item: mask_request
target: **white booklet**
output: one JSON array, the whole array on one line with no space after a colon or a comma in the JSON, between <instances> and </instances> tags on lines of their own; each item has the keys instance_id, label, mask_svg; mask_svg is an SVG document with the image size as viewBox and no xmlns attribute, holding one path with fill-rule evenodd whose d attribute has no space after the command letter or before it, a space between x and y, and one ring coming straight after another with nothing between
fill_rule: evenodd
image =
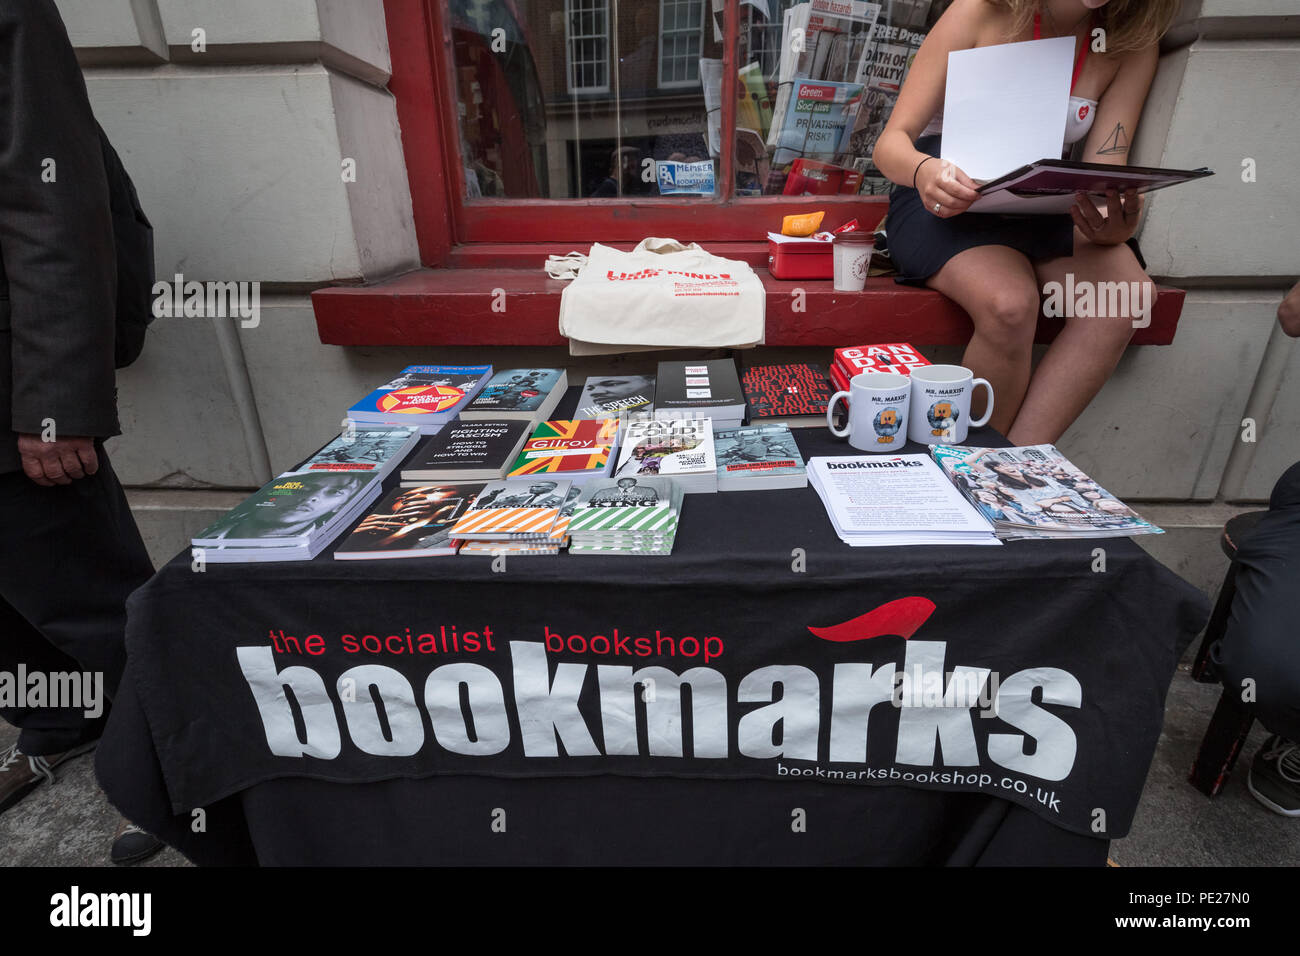
<instances>
[{"instance_id":1,"label":"white booklet","mask_svg":"<svg viewBox=\"0 0 1300 956\"><path fill-rule=\"evenodd\" d=\"M823 502L838 536L852 546L939 544L999 545L990 523L972 507L954 487L939 467L926 455L855 455L812 458L807 466L809 480Z\"/></svg>"}]
</instances>

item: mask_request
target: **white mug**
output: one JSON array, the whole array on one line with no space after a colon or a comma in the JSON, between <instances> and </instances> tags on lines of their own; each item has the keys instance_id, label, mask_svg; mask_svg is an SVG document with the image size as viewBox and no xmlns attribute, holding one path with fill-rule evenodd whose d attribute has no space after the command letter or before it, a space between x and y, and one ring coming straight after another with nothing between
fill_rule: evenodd
<instances>
[{"instance_id":1,"label":"white mug","mask_svg":"<svg viewBox=\"0 0 1300 956\"><path fill-rule=\"evenodd\" d=\"M969 369L954 365L928 365L911 371L911 401L913 413L908 432L911 441L927 444L961 444L966 440L969 427L979 427L988 423L994 408L994 395L992 387L987 380L975 377ZM970 406L973 389L981 384L987 389L988 401L984 416L976 422L970 419Z\"/></svg>"},{"instance_id":2,"label":"white mug","mask_svg":"<svg viewBox=\"0 0 1300 956\"><path fill-rule=\"evenodd\" d=\"M837 437L847 437L851 446L862 451L873 452L895 451L906 443L908 434L907 422L911 392L907 376L890 373L865 372L854 376L850 383L850 391L839 391L830 398L827 410L827 423L831 433ZM847 398L849 405L848 426L841 430L835 428L834 413L837 402Z\"/></svg>"}]
</instances>

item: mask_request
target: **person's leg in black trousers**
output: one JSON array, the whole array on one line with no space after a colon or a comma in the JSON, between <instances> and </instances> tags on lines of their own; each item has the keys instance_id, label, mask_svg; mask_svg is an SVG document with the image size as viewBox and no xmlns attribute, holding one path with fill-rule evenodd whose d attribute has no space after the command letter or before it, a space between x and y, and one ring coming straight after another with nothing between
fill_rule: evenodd
<instances>
[{"instance_id":1,"label":"person's leg in black trousers","mask_svg":"<svg viewBox=\"0 0 1300 956\"><path fill-rule=\"evenodd\" d=\"M110 462L100 446L98 471L67 485L41 487L21 473L0 474L0 672L16 682L20 663L27 674L92 673L109 701L115 693L125 664L125 598L153 574L152 565ZM43 781L53 779L52 767L97 741L103 729L109 702L100 700L101 713L88 715L85 707L0 706L0 717L21 730L17 746L0 755L0 810L11 805Z\"/></svg>"},{"instance_id":2,"label":"person's leg in black trousers","mask_svg":"<svg viewBox=\"0 0 1300 956\"><path fill-rule=\"evenodd\" d=\"M1236 593L1224 636L1211 653L1226 685L1241 693L1243 707L1273 733L1253 759L1248 782L1251 793L1272 811L1300 818L1300 583L1300 462L1286 471L1273 489L1269 511L1240 545L1237 554Z\"/></svg>"}]
</instances>

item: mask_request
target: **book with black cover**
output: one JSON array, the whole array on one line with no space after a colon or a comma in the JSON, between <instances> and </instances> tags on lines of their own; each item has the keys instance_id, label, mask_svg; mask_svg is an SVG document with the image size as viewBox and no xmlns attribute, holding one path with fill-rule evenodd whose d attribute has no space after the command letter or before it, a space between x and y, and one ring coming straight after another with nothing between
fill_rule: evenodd
<instances>
[{"instance_id":1,"label":"book with black cover","mask_svg":"<svg viewBox=\"0 0 1300 956\"><path fill-rule=\"evenodd\" d=\"M809 363L794 363L781 365L753 366L746 368L742 375L742 383L748 402L752 424L764 424L776 421L786 424L824 425L827 406L832 393L825 368Z\"/></svg>"},{"instance_id":2,"label":"book with black cover","mask_svg":"<svg viewBox=\"0 0 1300 956\"><path fill-rule=\"evenodd\" d=\"M531 422L523 420L484 421L455 421L421 445L401 473L402 482L463 482L492 480L503 477L507 468L516 458L531 429Z\"/></svg>"},{"instance_id":3,"label":"book with black cover","mask_svg":"<svg viewBox=\"0 0 1300 956\"><path fill-rule=\"evenodd\" d=\"M360 560L425 557L455 554L460 543L450 535L450 529L471 507L482 485L452 485L444 484L394 489L353 531L334 553L335 560Z\"/></svg>"},{"instance_id":4,"label":"book with black cover","mask_svg":"<svg viewBox=\"0 0 1300 956\"><path fill-rule=\"evenodd\" d=\"M655 406L655 418L670 421L675 419L708 417L713 419L714 427L739 426L746 416L746 398L736 371L735 363L730 359L667 361L659 362Z\"/></svg>"}]
</instances>

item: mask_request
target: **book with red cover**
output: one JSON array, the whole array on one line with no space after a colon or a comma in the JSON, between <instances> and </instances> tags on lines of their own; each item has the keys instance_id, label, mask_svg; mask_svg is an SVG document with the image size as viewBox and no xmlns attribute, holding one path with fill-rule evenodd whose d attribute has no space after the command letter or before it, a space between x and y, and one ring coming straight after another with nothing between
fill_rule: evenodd
<instances>
[{"instance_id":1,"label":"book with red cover","mask_svg":"<svg viewBox=\"0 0 1300 956\"><path fill-rule=\"evenodd\" d=\"M834 353L834 365L844 380L851 380L853 376L864 372L880 372L909 375L912 369L932 364L909 343L888 343L837 348Z\"/></svg>"},{"instance_id":2,"label":"book with red cover","mask_svg":"<svg viewBox=\"0 0 1300 956\"><path fill-rule=\"evenodd\" d=\"M540 423L526 443L507 474L507 478L516 478L558 474L564 477L576 477L580 475L600 475L608 470L618 441L619 423L617 418L600 419L554 420Z\"/></svg>"},{"instance_id":3,"label":"book with red cover","mask_svg":"<svg viewBox=\"0 0 1300 956\"><path fill-rule=\"evenodd\" d=\"M755 424L764 424L774 420L786 420L803 418L823 420L832 394L825 369L807 362L777 365L752 366L745 369L742 375L742 385L749 405L751 422Z\"/></svg>"}]
</instances>

